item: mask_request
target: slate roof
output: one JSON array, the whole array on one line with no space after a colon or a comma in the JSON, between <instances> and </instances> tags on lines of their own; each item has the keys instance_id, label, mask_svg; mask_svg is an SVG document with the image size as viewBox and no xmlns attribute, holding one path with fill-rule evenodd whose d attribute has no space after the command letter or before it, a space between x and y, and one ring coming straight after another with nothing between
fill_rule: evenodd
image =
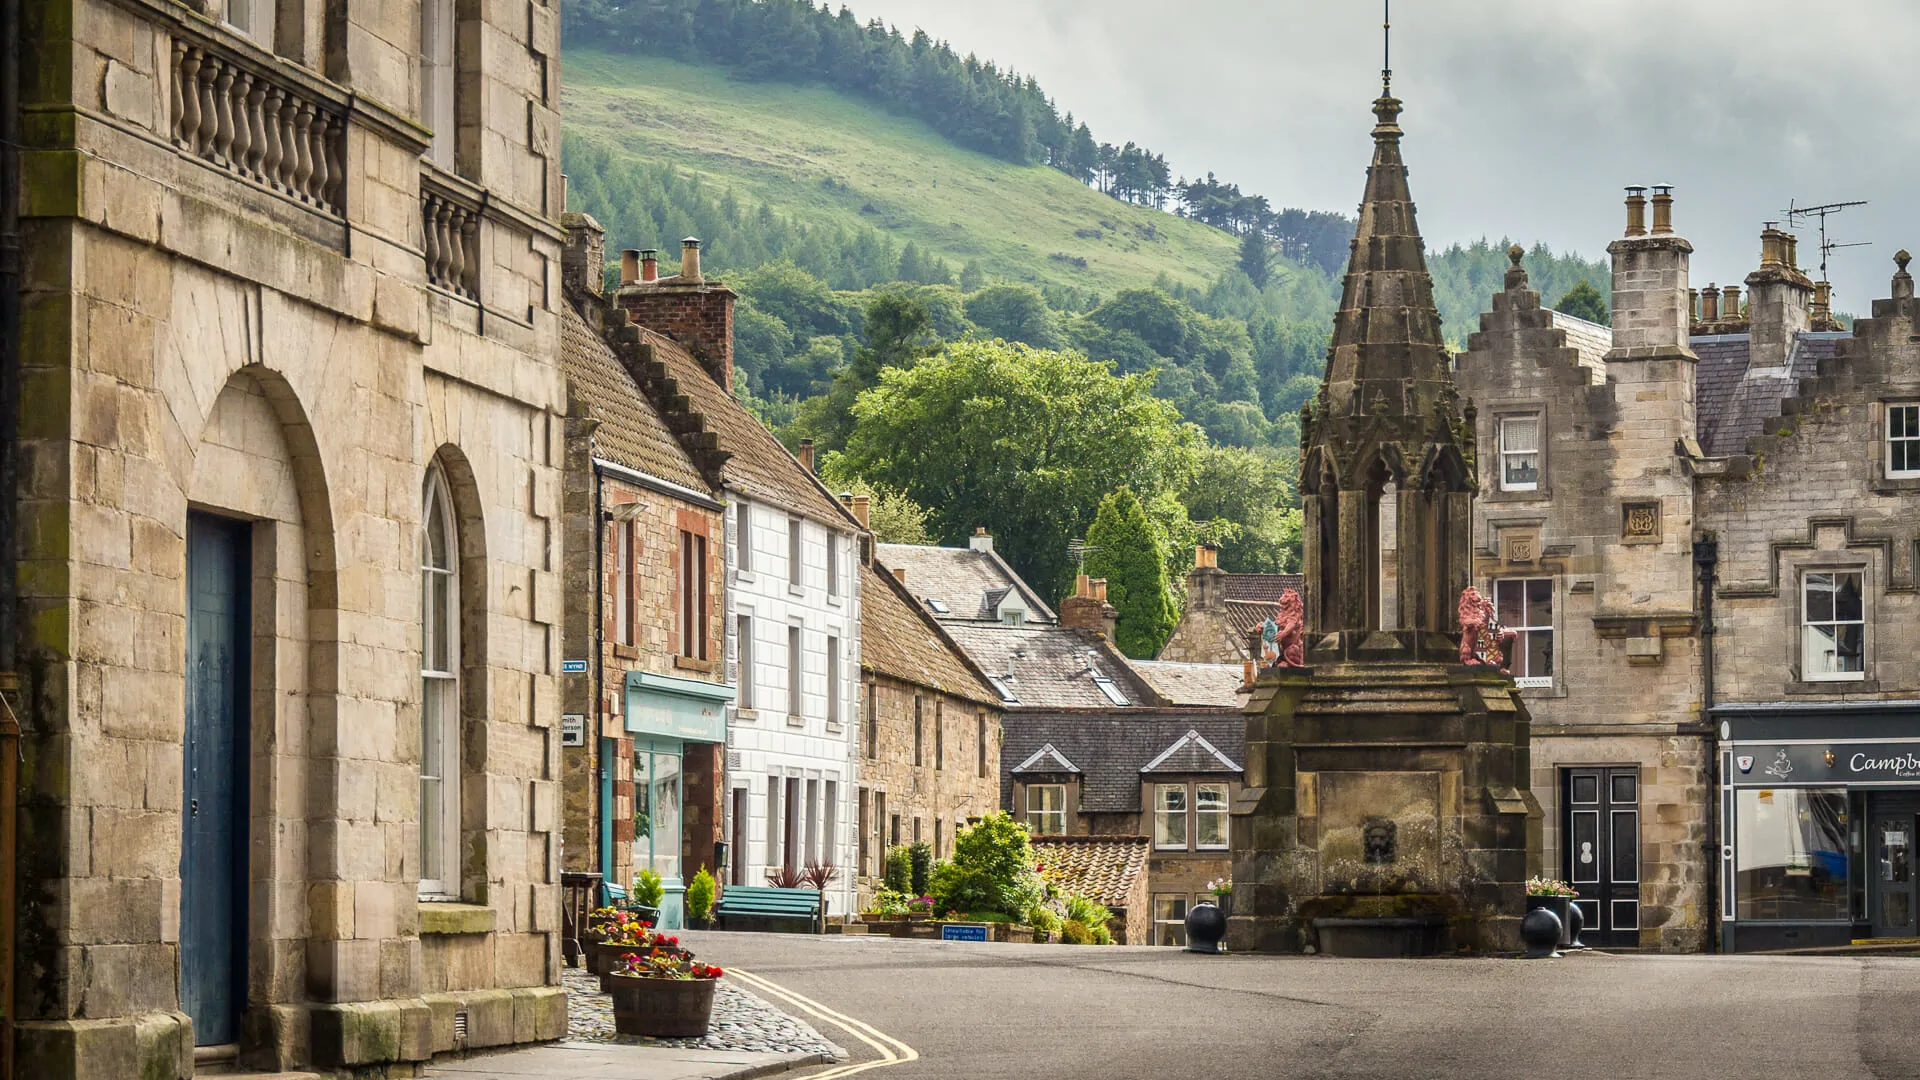
<instances>
[{"instance_id":1,"label":"slate roof","mask_svg":"<svg viewBox=\"0 0 1920 1080\"><path fill-rule=\"evenodd\" d=\"M1147 774L1176 775L1219 773L1237 774L1243 771L1241 763L1234 761L1195 729L1190 729L1183 737L1139 770Z\"/></svg>"},{"instance_id":2,"label":"slate roof","mask_svg":"<svg viewBox=\"0 0 1920 1080\"><path fill-rule=\"evenodd\" d=\"M1013 626L1004 623L946 622L942 626L988 677L1006 681L1017 702L1006 703L1007 708L1073 708L1104 709L1150 707L1161 704L1160 696L1111 645L1090 632L1049 624ZM1122 707L1107 697L1096 682L1096 675L1107 678L1128 703ZM906 586L912 591L911 573ZM1087 658L1093 652L1092 668Z\"/></svg>"},{"instance_id":3,"label":"slate roof","mask_svg":"<svg viewBox=\"0 0 1920 1080\"><path fill-rule=\"evenodd\" d=\"M1179 706L1196 705L1229 707L1239 704L1238 695L1244 680L1244 672L1240 666L1231 664L1210 664L1136 660L1130 662L1135 671L1157 690L1171 704Z\"/></svg>"},{"instance_id":4,"label":"slate roof","mask_svg":"<svg viewBox=\"0 0 1920 1080\"><path fill-rule=\"evenodd\" d=\"M1062 886L1095 900L1117 914L1125 911L1136 882L1145 869L1151 849L1151 840L1144 836L1042 836L1031 840L1038 863L1056 874Z\"/></svg>"},{"instance_id":5,"label":"slate roof","mask_svg":"<svg viewBox=\"0 0 1920 1080\"><path fill-rule=\"evenodd\" d=\"M933 614L944 621L998 621L996 609L1009 590L1018 589L1031 614L1030 621L1051 623L1058 620L1054 612L996 553L925 545L878 544L878 555L890 568L905 571L907 590L924 606L929 599L939 600L950 610Z\"/></svg>"},{"instance_id":6,"label":"slate roof","mask_svg":"<svg viewBox=\"0 0 1920 1080\"><path fill-rule=\"evenodd\" d=\"M1304 577L1299 574L1275 574L1229 573L1224 576L1221 595L1227 601L1267 603L1277 603L1284 591L1289 588L1304 593Z\"/></svg>"},{"instance_id":7,"label":"slate roof","mask_svg":"<svg viewBox=\"0 0 1920 1080\"><path fill-rule=\"evenodd\" d=\"M641 326L641 339L654 347L654 359L666 365L668 375L677 381L679 393L689 398L691 411L704 415L707 429L718 436L720 448L733 455L723 467L725 483L757 501L787 509L839 530L858 528L852 516L744 405L706 372L705 368L670 337Z\"/></svg>"},{"instance_id":8,"label":"slate roof","mask_svg":"<svg viewBox=\"0 0 1920 1080\"><path fill-rule=\"evenodd\" d=\"M1749 334L1718 335L1695 337L1690 342L1699 360L1696 370L1698 440L1706 455L1721 456L1745 453L1749 439L1762 434L1767 420L1779 416L1781 401L1797 393L1800 379L1816 376L1819 363L1836 355L1839 341L1852 336L1844 332L1798 333L1785 369L1749 370L1752 343Z\"/></svg>"},{"instance_id":9,"label":"slate roof","mask_svg":"<svg viewBox=\"0 0 1920 1080\"><path fill-rule=\"evenodd\" d=\"M1606 366L1605 359L1613 344L1613 336L1611 328L1557 311L1551 311L1551 325L1566 332L1566 344L1576 350L1578 365L1589 369L1591 381L1596 385L1604 382Z\"/></svg>"},{"instance_id":10,"label":"slate roof","mask_svg":"<svg viewBox=\"0 0 1920 1080\"><path fill-rule=\"evenodd\" d=\"M868 579L861 593L861 665L877 673L996 708L1001 707L1001 698L942 629L902 588L878 562L867 567Z\"/></svg>"},{"instance_id":11,"label":"slate roof","mask_svg":"<svg viewBox=\"0 0 1920 1080\"><path fill-rule=\"evenodd\" d=\"M561 363L568 385L570 410L602 421L593 438L596 457L710 495L715 493L603 339L570 302L563 305Z\"/></svg>"},{"instance_id":12,"label":"slate roof","mask_svg":"<svg viewBox=\"0 0 1920 1080\"><path fill-rule=\"evenodd\" d=\"M1011 809L1014 769L1047 745L1079 769L1081 811L1091 813L1139 813L1141 772L1173 747L1182 764L1202 765L1193 771L1208 774L1233 773L1187 738L1190 732L1198 735L1232 763L1244 765L1245 721L1237 709L1164 709L1158 710L1087 712L1043 711L1009 711L1003 719L1001 792L1003 805ZM1154 772L1163 776L1175 771L1164 761Z\"/></svg>"}]
</instances>

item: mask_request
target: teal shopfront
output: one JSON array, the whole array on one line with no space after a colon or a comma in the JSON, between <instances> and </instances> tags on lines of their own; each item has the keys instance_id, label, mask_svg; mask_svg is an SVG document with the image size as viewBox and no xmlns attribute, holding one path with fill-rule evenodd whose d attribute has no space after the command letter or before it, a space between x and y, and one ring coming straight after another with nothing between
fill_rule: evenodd
<instances>
[{"instance_id":1,"label":"teal shopfront","mask_svg":"<svg viewBox=\"0 0 1920 1080\"><path fill-rule=\"evenodd\" d=\"M710 774L724 755L712 752L726 741L726 705L734 699L734 687L640 672L627 673L624 721L633 746L634 822L631 859L635 874L649 869L661 876L664 889L660 921L664 928L683 928L685 882L711 855L711 851L688 852L687 794L690 787L711 791L721 779Z\"/></svg>"}]
</instances>

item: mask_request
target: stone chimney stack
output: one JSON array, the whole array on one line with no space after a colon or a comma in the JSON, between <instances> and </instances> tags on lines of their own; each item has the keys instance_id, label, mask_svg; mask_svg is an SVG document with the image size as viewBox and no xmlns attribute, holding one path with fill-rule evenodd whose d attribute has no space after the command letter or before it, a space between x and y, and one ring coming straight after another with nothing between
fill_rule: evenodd
<instances>
[{"instance_id":1,"label":"stone chimney stack","mask_svg":"<svg viewBox=\"0 0 1920 1080\"><path fill-rule=\"evenodd\" d=\"M799 445L798 452L796 456L799 462L806 471L811 474L815 471L815 444L813 439L801 439Z\"/></svg>"},{"instance_id":2,"label":"stone chimney stack","mask_svg":"<svg viewBox=\"0 0 1920 1080\"><path fill-rule=\"evenodd\" d=\"M870 529L871 503L871 497L867 495L856 495L853 499L853 514L862 529Z\"/></svg>"},{"instance_id":3,"label":"stone chimney stack","mask_svg":"<svg viewBox=\"0 0 1920 1080\"><path fill-rule=\"evenodd\" d=\"M1222 606L1223 601L1225 572L1218 568L1218 546L1210 543L1196 545L1194 568L1190 571L1186 581L1187 611L1210 611Z\"/></svg>"},{"instance_id":4,"label":"stone chimney stack","mask_svg":"<svg viewBox=\"0 0 1920 1080\"><path fill-rule=\"evenodd\" d=\"M1100 633L1109 641L1114 640L1118 612L1107 600L1107 579L1094 579L1083 573L1077 576L1075 594L1062 601L1059 610L1060 625L1066 628L1088 630Z\"/></svg>"},{"instance_id":5,"label":"stone chimney stack","mask_svg":"<svg viewBox=\"0 0 1920 1080\"><path fill-rule=\"evenodd\" d=\"M1691 325L1688 276L1692 244L1673 231L1671 187L1662 184L1655 189L1655 229L1650 236L1645 229L1645 188L1637 186L1628 187L1626 236L1609 245L1613 268L1613 348L1607 356L1607 362L1681 358L1690 361L1696 360L1688 344Z\"/></svg>"},{"instance_id":6,"label":"stone chimney stack","mask_svg":"<svg viewBox=\"0 0 1920 1080\"><path fill-rule=\"evenodd\" d=\"M639 281L640 252L635 249L623 249L621 255L620 284L622 288L635 284Z\"/></svg>"},{"instance_id":7,"label":"stone chimney stack","mask_svg":"<svg viewBox=\"0 0 1920 1080\"><path fill-rule=\"evenodd\" d=\"M566 231L566 240L562 252L562 285L567 292L577 295L599 297L603 294L605 229L587 213L567 212L562 214L562 224Z\"/></svg>"},{"instance_id":8,"label":"stone chimney stack","mask_svg":"<svg viewBox=\"0 0 1920 1080\"><path fill-rule=\"evenodd\" d=\"M698 239L684 240L682 275L664 278L652 276L653 258L642 263L644 272L629 281L623 256L623 285L614 296L615 303L629 313L634 324L670 337L696 359L716 382L729 391L733 389L733 325L736 294L719 281L710 281L701 276Z\"/></svg>"},{"instance_id":9,"label":"stone chimney stack","mask_svg":"<svg viewBox=\"0 0 1920 1080\"><path fill-rule=\"evenodd\" d=\"M994 543L993 538L984 526L979 526L969 540L969 549L974 552L985 553L990 553L994 551Z\"/></svg>"},{"instance_id":10,"label":"stone chimney stack","mask_svg":"<svg viewBox=\"0 0 1920 1080\"><path fill-rule=\"evenodd\" d=\"M1762 248L1760 266L1747 277L1750 337L1749 369L1784 369L1789 362L1797 335L1812 330L1813 283L1795 267L1796 238L1767 222L1761 238Z\"/></svg>"}]
</instances>

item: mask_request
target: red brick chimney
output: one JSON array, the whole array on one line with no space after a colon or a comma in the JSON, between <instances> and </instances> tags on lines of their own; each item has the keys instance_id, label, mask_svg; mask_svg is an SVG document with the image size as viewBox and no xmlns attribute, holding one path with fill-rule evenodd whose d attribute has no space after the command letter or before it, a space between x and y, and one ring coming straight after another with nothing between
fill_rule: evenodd
<instances>
[{"instance_id":1,"label":"red brick chimney","mask_svg":"<svg viewBox=\"0 0 1920 1080\"><path fill-rule=\"evenodd\" d=\"M1115 639L1118 612L1107 600L1107 579L1094 579L1083 573L1076 578L1076 594L1061 601L1059 612L1060 625L1066 628L1097 631L1110 641Z\"/></svg>"},{"instance_id":2,"label":"red brick chimney","mask_svg":"<svg viewBox=\"0 0 1920 1080\"><path fill-rule=\"evenodd\" d=\"M653 277L654 259L643 259L639 280L622 286L615 294L615 303L629 313L634 323L672 338L697 359L715 381L731 392L733 388L733 319L736 294L722 283L704 279L700 267L699 239L689 238L683 242L682 274L663 278Z\"/></svg>"}]
</instances>

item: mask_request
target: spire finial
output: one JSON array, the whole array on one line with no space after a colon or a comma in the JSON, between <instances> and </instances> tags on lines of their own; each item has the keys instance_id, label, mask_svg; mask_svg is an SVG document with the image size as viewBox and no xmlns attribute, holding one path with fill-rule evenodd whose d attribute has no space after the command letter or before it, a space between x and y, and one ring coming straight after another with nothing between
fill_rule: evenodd
<instances>
[{"instance_id":1,"label":"spire finial","mask_svg":"<svg viewBox=\"0 0 1920 1080\"><path fill-rule=\"evenodd\" d=\"M1391 18L1390 14L1391 0L1383 0L1383 97L1391 97Z\"/></svg>"}]
</instances>

